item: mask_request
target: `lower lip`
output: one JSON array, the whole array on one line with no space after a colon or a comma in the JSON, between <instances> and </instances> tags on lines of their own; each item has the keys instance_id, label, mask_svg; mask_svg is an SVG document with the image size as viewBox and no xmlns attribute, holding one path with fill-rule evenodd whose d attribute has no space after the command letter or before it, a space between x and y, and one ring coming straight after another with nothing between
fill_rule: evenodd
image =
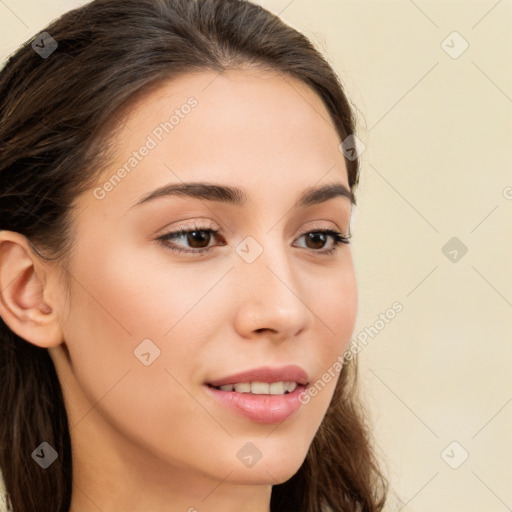
<instances>
[{"instance_id":1,"label":"lower lip","mask_svg":"<svg viewBox=\"0 0 512 512\"><path fill-rule=\"evenodd\" d=\"M300 394L304 391L305 386L298 385L293 392L281 395L258 395L250 393L240 393L233 391L222 391L206 385L207 392L222 404L243 415L255 422L267 424L273 424L282 422L299 410L302 404L299 399Z\"/></svg>"}]
</instances>

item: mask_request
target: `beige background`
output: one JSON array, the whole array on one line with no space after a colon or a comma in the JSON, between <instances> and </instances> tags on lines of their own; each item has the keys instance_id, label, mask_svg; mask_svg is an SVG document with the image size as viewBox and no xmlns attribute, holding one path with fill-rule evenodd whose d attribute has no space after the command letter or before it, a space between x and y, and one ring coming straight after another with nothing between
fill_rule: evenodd
<instances>
[{"instance_id":1,"label":"beige background","mask_svg":"<svg viewBox=\"0 0 512 512\"><path fill-rule=\"evenodd\" d=\"M387 510L491 512L512 511L512 375L512 179L510 146L512 129L511 0L449 1L417 0L373 1L263 0L261 4L313 39L338 72L353 103L359 107L359 136L366 148L362 155L362 175L354 227L354 249L359 287L359 315L354 337L371 326L397 300L404 310L374 335L360 353L362 389L373 417L375 437L386 462L394 496ZM0 56L4 59L17 45L38 33L54 17L85 2L67 0L0 0ZM454 246L441 250L454 236L469 249L465 255ZM467 43L467 50L454 59Z\"/></svg>"}]
</instances>

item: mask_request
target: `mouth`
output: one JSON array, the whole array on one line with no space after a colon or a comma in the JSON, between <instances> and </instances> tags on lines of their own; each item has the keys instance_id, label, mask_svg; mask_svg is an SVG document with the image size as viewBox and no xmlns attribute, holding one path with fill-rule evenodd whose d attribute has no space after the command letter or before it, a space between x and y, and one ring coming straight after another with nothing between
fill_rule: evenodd
<instances>
[{"instance_id":1,"label":"mouth","mask_svg":"<svg viewBox=\"0 0 512 512\"><path fill-rule=\"evenodd\" d=\"M231 412L242 415L256 423L279 423L290 417L300 409L303 404L300 399L302 394L309 382L309 377L305 370L296 364L282 367L272 367L266 366L252 369L216 379L212 379L204 383L204 388L209 397L213 399L215 407L222 406Z\"/></svg>"},{"instance_id":2,"label":"mouth","mask_svg":"<svg viewBox=\"0 0 512 512\"><path fill-rule=\"evenodd\" d=\"M278 424L290 418L299 411L303 404L301 400L301 394L305 391L306 387L295 382L287 382L263 383L257 382L231 384L219 386L208 384L204 386L207 395L212 398L216 408L220 405L223 409L250 420L254 423L265 424Z\"/></svg>"}]
</instances>

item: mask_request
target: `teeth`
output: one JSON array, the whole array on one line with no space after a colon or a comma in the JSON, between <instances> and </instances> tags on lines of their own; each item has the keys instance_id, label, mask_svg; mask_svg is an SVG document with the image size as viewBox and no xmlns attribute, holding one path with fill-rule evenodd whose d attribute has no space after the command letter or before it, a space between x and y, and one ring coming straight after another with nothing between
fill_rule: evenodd
<instances>
[{"instance_id":1,"label":"teeth","mask_svg":"<svg viewBox=\"0 0 512 512\"><path fill-rule=\"evenodd\" d=\"M249 383L239 383L234 385L234 390L239 393L250 393L251 391L251 384Z\"/></svg>"},{"instance_id":2,"label":"teeth","mask_svg":"<svg viewBox=\"0 0 512 512\"><path fill-rule=\"evenodd\" d=\"M277 382L275 383L270 383L269 388L269 393L272 394L284 394L285 388L285 383L283 382Z\"/></svg>"},{"instance_id":3,"label":"teeth","mask_svg":"<svg viewBox=\"0 0 512 512\"><path fill-rule=\"evenodd\" d=\"M223 391L234 391L240 393L265 394L276 395L280 395L293 392L297 386L296 382L281 381L279 382L270 383L258 382L249 382L223 385L218 388Z\"/></svg>"},{"instance_id":4,"label":"teeth","mask_svg":"<svg viewBox=\"0 0 512 512\"><path fill-rule=\"evenodd\" d=\"M291 393L292 392L296 389L297 385L297 383L295 382L287 382L287 391Z\"/></svg>"}]
</instances>

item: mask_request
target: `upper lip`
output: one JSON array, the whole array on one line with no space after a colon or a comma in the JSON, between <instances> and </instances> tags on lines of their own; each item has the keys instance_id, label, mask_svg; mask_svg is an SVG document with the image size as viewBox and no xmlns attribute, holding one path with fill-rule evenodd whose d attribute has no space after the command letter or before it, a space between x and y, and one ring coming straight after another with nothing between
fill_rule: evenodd
<instances>
[{"instance_id":1,"label":"upper lip","mask_svg":"<svg viewBox=\"0 0 512 512\"><path fill-rule=\"evenodd\" d=\"M282 366L284 367L273 368L268 366L256 368L210 381L206 384L217 387L228 384L232 384L250 382L261 382L270 383L283 381L294 382L301 385L307 385L309 381L308 376L305 370L299 366L295 365Z\"/></svg>"}]
</instances>

